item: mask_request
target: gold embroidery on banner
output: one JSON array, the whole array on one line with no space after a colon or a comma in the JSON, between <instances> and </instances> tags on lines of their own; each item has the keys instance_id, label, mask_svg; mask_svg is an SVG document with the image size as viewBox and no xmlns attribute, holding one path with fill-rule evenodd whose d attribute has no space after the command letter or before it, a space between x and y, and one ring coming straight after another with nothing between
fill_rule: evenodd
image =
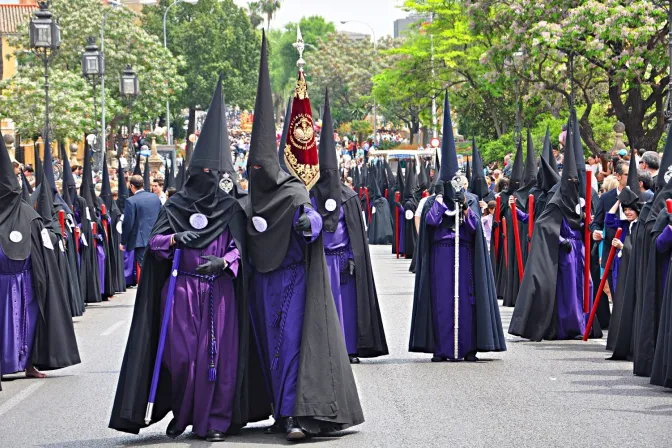
<instances>
[{"instance_id":1,"label":"gold embroidery on banner","mask_svg":"<svg viewBox=\"0 0 672 448\"><path fill-rule=\"evenodd\" d=\"M314 133L312 119L302 114L297 117L296 122L294 126L293 133L293 137L300 143L299 147L303 150L309 149L309 144L314 137Z\"/></svg>"},{"instance_id":2,"label":"gold embroidery on banner","mask_svg":"<svg viewBox=\"0 0 672 448\"><path fill-rule=\"evenodd\" d=\"M300 98L298 99L303 100L309 98L307 91L307 84L303 75L302 73L297 81L295 89L295 97Z\"/></svg>"},{"instance_id":3,"label":"gold embroidery on banner","mask_svg":"<svg viewBox=\"0 0 672 448\"><path fill-rule=\"evenodd\" d=\"M320 177L320 169L319 165L299 164L297 159L291 151L291 145L286 144L284 152L287 166L291 173L302 181L308 189L312 188Z\"/></svg>"}]
</instances>

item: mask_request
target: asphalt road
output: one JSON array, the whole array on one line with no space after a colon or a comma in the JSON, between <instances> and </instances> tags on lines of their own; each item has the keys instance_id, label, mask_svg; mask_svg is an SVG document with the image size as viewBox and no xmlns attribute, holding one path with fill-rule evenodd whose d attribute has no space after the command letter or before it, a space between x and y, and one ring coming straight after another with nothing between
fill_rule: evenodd
<instances>
[{"instance_id":1,"label":"asphalt road","mask_svg":"<svg viewBox=\"0 0 672 448\"><path fill-rule=\"evenodd\" d=\"M531 343L512 337L508 342L509 352L498 354L482 354L480 363L430 363L429 356L407 353L407 345L412 303L413 277L407 272L408 262L394 259L388 247L373 247L374 266L382 311L391 355L353 366L367 422L336 437L313 439L305 443L319 443L332 447L534 447L672 447L672 396L667 390L649 385L647 379L633 377L630 363L607 361L603 341L578 341ZM75 323L83 364L52 373L44 380L27 379L18 375L4 377L0 397L0 447L94 447L149 446L198 447L211 445L187 433L174 441L163 435L169 418L135 436L108 430L107 424L133 308L134 294L133 290L107 303L88 307L86 314ZM227 440L228 445L245 447L287 444L282 436L265 436L258 424ZM502 308L502 317L507 329L512 309Z\"/></svg>"}]
</instances>

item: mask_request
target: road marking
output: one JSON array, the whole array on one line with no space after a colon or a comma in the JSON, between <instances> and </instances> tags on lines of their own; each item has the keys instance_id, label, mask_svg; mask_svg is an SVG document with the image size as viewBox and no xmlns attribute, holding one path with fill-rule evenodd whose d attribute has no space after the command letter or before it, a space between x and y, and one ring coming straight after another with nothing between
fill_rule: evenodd
<instances>
[{"instance_id":1,"label":"road marking","mask_svg":"<svg viewBox=\"0 0 672 448\"><path fill-rule=\"evenodd\" d=\"M1 406L0 407L0 417L2 416L32 394L39 388L44 385L45 380L38 380L38 382L33 383L10 399Z\"/></svg>"},{"instance_id":2,"label":"road marking","mask_svg":"<svg viewBox=\"0 0 672 448\"><path fill-rule=\"evenodd\" d=\"M101 336L108 336L110 335L119 328L124 325L125 322L126 321L122 320L117 322L111 326L102 333L101 332Z\"/></svg>"}]
</instances>

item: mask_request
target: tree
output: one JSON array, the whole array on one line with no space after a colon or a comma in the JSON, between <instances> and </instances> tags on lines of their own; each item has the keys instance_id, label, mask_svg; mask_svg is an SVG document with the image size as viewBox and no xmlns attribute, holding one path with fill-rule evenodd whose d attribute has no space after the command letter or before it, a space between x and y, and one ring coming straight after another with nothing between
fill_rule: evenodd
<instances>
[{"instance_id":1,"label":"tree","mask_svg":"<svg viewBox=\"0 0 672 448\"><path fill-rule=\"evenodd\" d=\"M632 147L655 150L665 126L663 115L668 82L666 44L668 30L667 13L660 3L646 0L624 2L616 0L589 0L578 2L554 0L543 2L487 0L473 2L468 13L475 31L487 29L499 36L498 40L483 56L483 62L498 65L517 50L523 53L521 64L515 67L515 75L526 82L532 93L549 93L562 95L566 101L570 100L570 87L572 80L576 89L577 103L586 105L580 117L581 137L595 154L602 148L594 138L591 113L601 98L607 97L609 102L607 113L625 124L629 142ZM569 62L570 54L574 63L574 77L570 80ZM488 77L497 78L505 75L503 70L488 73Z\"/></svg>"},{"instance_id":2,"label":"tree","mask_svg":"<svg viewBox=\"0 0 672 448\"><path fill-rule=\"evenodd\" d=\"M270 29L270 23L276 12L280 9L281 5L281 0L260 0L259 3L261 12L266 15L267 19L267 29L271 30Z\"/></svg>"},{"instance_id":3,"label":"tree","mask_svg":"<svg viewBox=\"0 0 672 448\"><path fill-rule=\"evenodd\" d=\"M181 93L184 79L177 72L181 62L164 49L158 39L137 26L137 15L125 8L116 8L108 14L105 38L106 98L106 113L109 130L114 130L118 125L127 123L127 110L119 94L119 75L127 64L131 64L138 75L141 93L133 108L133 119L137 122L151 122L163 109L166 101ZM50 92L52 136L58 139L67 138L81 138L84 132L91 132L94 122L98 123L98 117L93 117L92 90L81 76L81 54L85 45L87 36L99 36L102 17L110 9L97 0L52 0L50 8L61 27L62 43L59 51L50 64ZM0 98L0 116L14 119L19 130L23 135L35 135L40 133L43 121L44 98L42 74L43 65L29 50L28 22L19 27L17 35L11 37L11 46L17 49L18 70L15 76L0 83L0 91L5 92Z\"/></svg>"},{"instance_id":4,"label":"tree","mask_svg":"<svg viewBox=\"0 0 672 448\"><path fill-rule=\"evenodd\" d=\"M177 5L169 11L167 24L168 38L168 49L186 63L179 67L179 74L184 77L187 87L178 97L176 110L183 108L189 108L188 134L194 133L196 110L207 108L218 78L222 75L222 82L227 104L239 106L244 109L250 109L254 102L257 78L260 37L253 27L245 11L234 4L233 0L201 0L195 5L183 4ZM143 24L154 35L163 35L163 15L170 2L162 0L158 7L144 8Z\"/></svg>"},{"instance_id":5,"label":"tree","mask_svg":"<svg viewBox=\"0 0 672 448\"><path fill-rule=\"evenodd\" d=\"M255 29L259 27L263 22L264 20L260 13L260 2L248 2L248 13L250 21L252 25Z\"/></svg>"}]
</instances>

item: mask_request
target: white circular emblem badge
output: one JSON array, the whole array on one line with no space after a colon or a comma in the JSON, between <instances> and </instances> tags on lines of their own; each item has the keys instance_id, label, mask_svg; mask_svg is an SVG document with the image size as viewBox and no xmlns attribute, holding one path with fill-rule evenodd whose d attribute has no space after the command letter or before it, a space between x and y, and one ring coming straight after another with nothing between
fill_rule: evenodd
<instances>
[{"instance_id":1,"label":"white circular emblem badge","mask_svg":"<svg viewBox=\"0 0 672 448\"><path fill-rule=\"evenodd\" d=\"M12 231L9 236L10 240L15 243L18 243L22 241L23 237L21 233L17 231Z\"/></svg>"},{"instance_id":2,"label":"white circular emblem badge","mask_svg":"<svg viewBox=\"0 0 672 448\"><path fill-rule=\"evenodd\" d=\"M117 232L120 234L122 234L122 223L121 221L117 223L116 228Z\"/></svg>"},{"instance_id":3,"label":"white circular emblem badge","mask_svg":"<svg viewBox=\"0 0 672 448\"><path fill-rule=\"evenodd\" d=\"M580 215L582 209L580 204L577 204L575 208L575 213L578 215Z\"/></svg>"},{"instance_id":4,"label":"white circular emblem badge","mask_svg":"<svg viewBox=\"0 0 672 448\"><path fill-rule=\"evenodd\" d=\"M325 202L325 207L327 211L331 212L335 210L336 208L336 201L333 199L327 199Z\"/></svg>"},{"instance_id":5,"label":"white circular emblem badge","mask_svg":"<svg viewBox=\"0 0 672 448\"><path fill-rule=\"evenodd\" d=\"M373 214L377 213L376 212L376 207L372 207L371 212Z\"/></svg>"},{"instance_id":6,"label":"white circular emblem badge","mask_svg":"<svg viewBox=\"0 0 672 448\"><path fill-rule=\"evenodd\" d=\"M265 232L268 226L267 221L263 218L259 216L254 216L253 218L252 216L252 221L253 225L258 232Z\"/></svg>"},{"instance_id":7,"label":"white circular emblem badge","mask_svg":"<svg viewBox=\"0 0 672 448\"><path fill-rule=\"evenodd\" d=\"M233 181L228 173L225 173L219 183L219 188L227 193L230 193L233 188L234 184Z\"/></svg>"},{"instance_id":8,"label":"white circular emblem badge","mask_svg":"<svg viewBox=\"0 0 672 448\"><path fill-rule=\"evenodd\" d=\"M208 220L206 216L202 214L198 213L194 213L196 214L191 215L189 219L190 224L194 229L199 230L203 229L204 228L208 225Z\"/></svg>"},{"instance_id":9,"label":"white circular emblem badge","mask_svg":"<svg viewBox=\"0 0 672 448\"><path fill-rule=\"evenodd\" d=\"M413 219L414 215L414 214L411 210L407 210L405 213L405 218L406 220L410 220Z\"/></svg>"}]
</instances>

